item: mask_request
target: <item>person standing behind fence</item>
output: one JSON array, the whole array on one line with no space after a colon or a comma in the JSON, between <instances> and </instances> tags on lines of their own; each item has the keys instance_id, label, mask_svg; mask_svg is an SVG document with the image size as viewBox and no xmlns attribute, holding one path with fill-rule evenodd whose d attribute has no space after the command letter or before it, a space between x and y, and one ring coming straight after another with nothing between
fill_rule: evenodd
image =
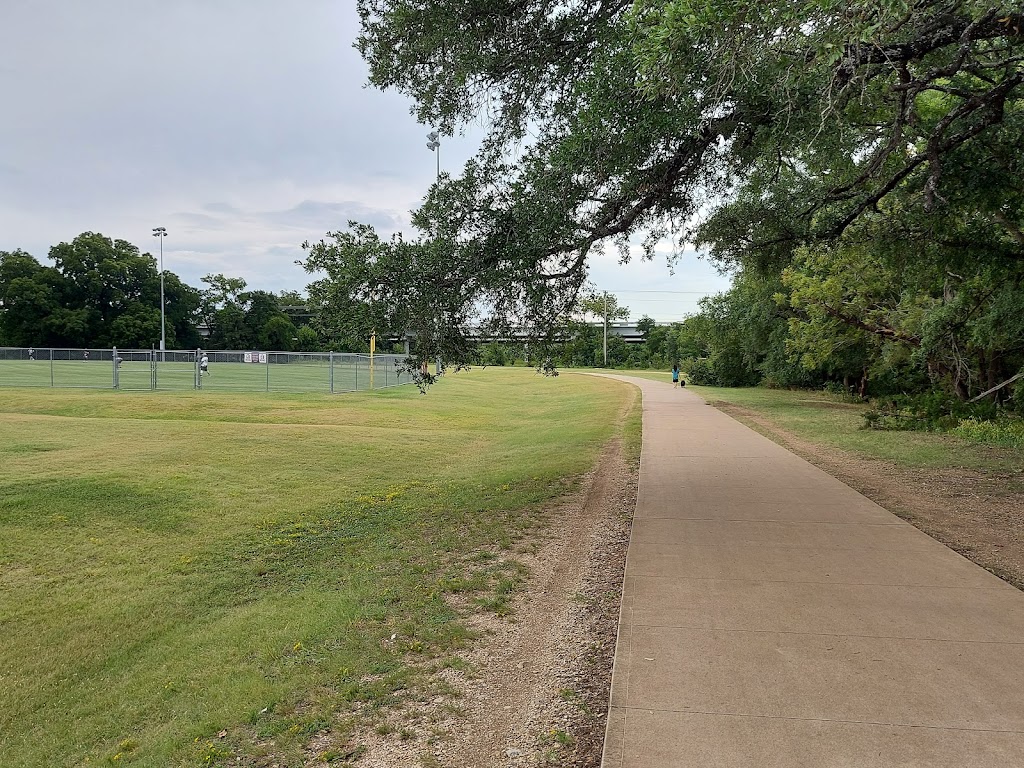
<instances>
[{"instance_id":1,"label":"person standing behind fence","mask_svg":"<svg viewBox=\"0 0 1024 768\"><path fill-rule=\"evenodd\" d=\"M83 360L88 362L89 358L89 354L90 354L88 350L84 350L83 353Z\"/></svg>"},{"instance_id":2,"label":"person standing behind fence","mask_svg":"<svg viewBox=\"0 0 1024 768\"><path fill-rule=\"evenodd\" d=\"M200 359L200 375L209 375L209 369L208 371L209 362L208 355L204 352Z\"/></svg>"},{"instance_id":3,"label":"person standing behind fence","mask_svg":"<svg viewBox=\"0 0 1024 768\"><path fill-rule=\"evenodd\" d=\"M29 349L28 347L28 358L30 361L34 361L35 357L34 356L35 352L34 348L30 347Z\"/></svg>"},{"instance_id":4,"label":"person standing behind fence","mask_svg":"<svg viewBox=\"0 0 1024 768\"><path fill-rule=\"evenodd\" d=\"M672 379L673 387L679 386L680 373L678 363L675 363L672 368Z\"/></svg>"}]
</instances>

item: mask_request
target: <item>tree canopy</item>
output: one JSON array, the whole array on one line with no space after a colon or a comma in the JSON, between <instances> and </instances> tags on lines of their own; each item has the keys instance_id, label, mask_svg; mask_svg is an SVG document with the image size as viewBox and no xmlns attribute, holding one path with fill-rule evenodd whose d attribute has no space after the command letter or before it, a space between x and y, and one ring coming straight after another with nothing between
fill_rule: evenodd
<instances>
[{"instance_id":1,"label":"tree canopy","mask_svg":"<svg viewBox=\"0 0 1024 768\"><path fill-rule=\"evenodd\" d=\"M0 253L0 332L6 344L80 347L95 346L149 347L160 340L160 278L155 259L126 241L87 231L73 240L52 247L49 254L54 266L45 266L24 251ZM165 273L166 334L169 347L195 344L198 340L192 317L199 305L198 293L172 273Z\"/></svg>"},{"instance_id":2,"label":"tree canopy","mask_svg":"<svg viewBox=\"0 0 1024 768\"><path fill-rule=\"evenodd\" d=\"M588 258L596 249L615 248L628 260L630 238L643 237L645 259L661 238L696 243L724 266L777 275L800 253L868 244L876 259L969 276L978 268L1019 286L1024 252L1021 83L1022 17L1019 7L989 1L807 0L757 5L721 0L358 0L363 30L356 45L370 65L370 83L412 96L416 116L447 134L476 119L489 129L480 153L457 175L443 176L413 217L418 239L382 241L368 227L337 233L310 247L309 267L327 271L335 295L366 303L368 322L396 333L414 326L425 350L455 364L466 359L465 324L530 333L543 343L558 318L574 311L585 290Z\"/></svg>"},{"instance_id":3,"label":"tree canopy","mask_svg":"<svg viewBox=\"0 0 1024 768\"><path fill-rule=\"evenodd\" d=\"M49 249L50 266L21 250L0 253L0 346L151 348L159 344L161 334L160 311L160 276L155 258L123 240L89 232ZM172 272L164 271L166 335L168 349L194 349L199 346L215 349L259 349L316 351L327 348L316 331L304 324L298 327L281 308L307 304L304 296L292 290L277 296L265 291L249 291L244 280L217 274L204 277L205 290L200 291L188 285ZM210 336L202 338L200 331L203 325ZM309 316L301 312L300 323Z\"/></svg>"}]
</instances>

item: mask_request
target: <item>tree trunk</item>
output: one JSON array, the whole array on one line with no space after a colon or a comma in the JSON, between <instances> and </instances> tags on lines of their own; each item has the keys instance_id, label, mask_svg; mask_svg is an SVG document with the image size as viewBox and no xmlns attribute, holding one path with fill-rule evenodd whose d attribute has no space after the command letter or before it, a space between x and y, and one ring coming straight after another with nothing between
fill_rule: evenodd
<instances>
[{"instance_id":1,"label":"tree trunk","mask_svg":"<svg viewBox=\"0 0 1024 768\"><path fill-rule=\"evenodd\" d=\"M959 370L956 371L953 383L956 396L962 401L967 401L970 395L969 390L960 375Z\"/></svg>"},{"instance_id":2,"label":"tree trunk","mask_svg":"<svg viewBox=\"0 0 1024 768\"><path fill-rule=\"evenodd\" d=\"M1001 380L1005 378L1005 373L1002 369L1002 362L1000 354L993 352L988 357L988 364L986 370L986 390L991 390ZM998 389L995 400L999 402L1005 399L1007 392Z\"/></svg>"}]
</instances>

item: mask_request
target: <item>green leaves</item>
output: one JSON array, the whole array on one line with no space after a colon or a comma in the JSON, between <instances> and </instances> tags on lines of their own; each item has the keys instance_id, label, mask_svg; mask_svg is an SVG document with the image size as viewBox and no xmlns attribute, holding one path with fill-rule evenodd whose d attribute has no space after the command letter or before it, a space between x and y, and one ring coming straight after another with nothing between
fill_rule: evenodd
<instances>
[{"instance_id":1,"label":"green leaves","mask_svg":"<svg viewBox=\"0 0 1024 768\"><path fill-rule=\"evenodd\" d=\"M70 242L61 243L49 250L54 266L44 266L24 252L0 253L0 300L4 303L0 316L0 336L6 344L68 347L113 346L147 348L160 343L160 278L155 259L124 240L114 240L97 233L85 232ZM195 338L194 315L199 303L198 293L170 273L165 273L165 292L168 342L190 342Z\"/></svg>"},{"instance_id":2,"label":"green leaves","mask_svg":"<svg viewBox=\"0 0 1024 768\"><path fill-rule=\"evenodd\" d=\"M382 244L368 229L355 229L310 254L328 274L315 291L338 325L409 330L446 360L463 361L471 354L464 328L469 322L543 344L581 303L591 253L614 247L628 262L631 242L642 239L645 258L661 238L696 244L727 266L771 283L788 266L797 304L782 308L758 294L758 311L739 324L778 353L787 331L766 308L797 314L792 330L809 366L845 368L883 358L911 337L922 339L919 315L936 296L931 280L946 269L965 277L992 268L991 280L1015 280L1024 240L1024 173L1019 148L1024 142L1021 12L975 1L811 0L753 5L737 0L457 0L359 0L363 29L357 46L369 63L372 83L411 95L418 118L447 132L480 117L489 131L478 157L436 186L412 219L422 238ZM788 362L755 353L745 340L737 357L746 376L769 369L789 377ZM869 302L884 279L908 286L908 296L884 296L879 307ZM730 298L724 318L746 317ZM900 333L876 348L881 329ZM826 305L844 313L842 319L822 313Z\"/></svg>"}]
</instances>

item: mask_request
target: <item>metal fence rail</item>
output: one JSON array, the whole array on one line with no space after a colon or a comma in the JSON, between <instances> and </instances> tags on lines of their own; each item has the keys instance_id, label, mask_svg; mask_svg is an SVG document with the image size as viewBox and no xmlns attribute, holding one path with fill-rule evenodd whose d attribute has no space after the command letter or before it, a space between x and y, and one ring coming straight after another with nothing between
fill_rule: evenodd
<instances>
[{"instance_id":1,"label":"metal fence rail","mask_svg":"<svg viewBox=\"0 0 1024 768\"><path fill-rule=\"evenodd\" d=\"M17 387L110 388L124 390L175 390L312 392L335 393L384 388L412 383L412 377L398 368L405 359L404 355L373 355L328 352L312 353L253 351L153 350L30 348L0 347L0 386ZM207 364L204 370L201 363L205 355Z\"/></svg>"}]
</instances>

